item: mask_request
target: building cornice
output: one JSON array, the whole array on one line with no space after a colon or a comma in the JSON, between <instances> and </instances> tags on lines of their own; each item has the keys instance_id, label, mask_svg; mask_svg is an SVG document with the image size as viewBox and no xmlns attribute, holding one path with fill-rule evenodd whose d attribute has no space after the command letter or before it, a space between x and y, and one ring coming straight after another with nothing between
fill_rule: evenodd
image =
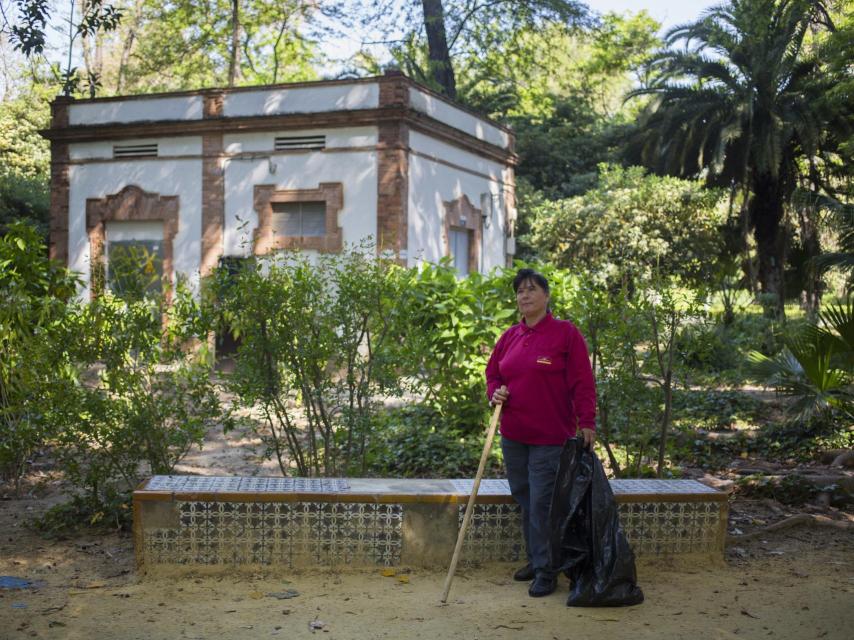
<instances>
[{"instance_id":1,"label":"building cornice","mask_svg":"<svg viewBox=\"0 0 854 640\"><path fill-rule=\"evenodd\" d=\"M188 97L235 94L262 91L270 91L345 85L374 84L392 79L405 83L408 87L416 89L434 98L481 120L511 135L515 135L512 128L484 115L469 107L457 102L430 88L413 80L401 72L388 72L384 75L359 78L308 81L236 87L214 87L191 90L185 90L78 99L59 96L53 101L73 105L94 104L127 101L135 101L168 98Z\"/></svg>"},{"instance_id":2,"label":"building cornice","mask_svg":"<svg viewBox=\"0 0 854 640\"><path fill-rule=\"evenodd\" d=\"M265 131L372 126L394 122L400 122L455 146L495 161L515 166L519 158L514 152L481 140L435 119L411 107L395 106L369 109L290 114L208 118L196 120L157 120L97 125L83 125L54 127L39 131L42 136L53 142L76 143L137 138L196 136L214 133L229 134Z\"/></svg>"}]
</instances>

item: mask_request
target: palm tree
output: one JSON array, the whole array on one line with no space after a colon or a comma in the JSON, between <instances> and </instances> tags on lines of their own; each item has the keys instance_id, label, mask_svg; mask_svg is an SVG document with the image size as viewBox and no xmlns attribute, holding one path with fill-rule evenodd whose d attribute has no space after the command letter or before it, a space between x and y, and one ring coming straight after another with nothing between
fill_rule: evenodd
<instances>
[{"instance_id":1,"label":"palm tree","mask_svg":"<svg viewBox=\"0 0 854 640\"><path fill-rule=\"evenodd\" d=\"M809 324L798 334L786 339L783 351L772 358L753 351L750 356L751 367L754 373L767 384L775 387L779 394L789 397L792 401L786 408L790 420L806 424L813 420L838 421L841 426L849 425L854 418L854 306L850 297L844 304L834 305L819 315L818 322Z\"/></svg>"},{"instance_id":2,"label":"palm tree","mask_svg":"<svg viewBox=\"0 0 854 640\"><path fill-rule=\"evenodd\" d=\"M657 171L682 175L704 175L711 184L738 185L745 193L747 219L757 244L761 290L778 295L778 313L782 315L783 275L786 242L784 216L804 163L814 167L826 158L831 163L845 129L845 114L827 107L841 102L823 99L833 87L833 80L805 41L809 33L834 29L824 2L817 0L733 0L729 3L708 9L697 22L673 28L665 37L666 47L650 61L653 82L629 95L652 97L642 117L636 150L646 164Z\"/></svg>"},{"instance_id":3,"label":"palm tree","mask_svg":"<svg viewBox=\"0 0 854 640\"><path fill-rule=\"evenodd\" d=\"M844 203L830 197L825 197L818 200L818 205L828 212L831 223L836 231L838 246L836 251L824 253L814 259L815 265L820 272L825 272L833 267L837 268L848 276L850 290L854 281L854 205Z\"/></svg>"}]
</instances>

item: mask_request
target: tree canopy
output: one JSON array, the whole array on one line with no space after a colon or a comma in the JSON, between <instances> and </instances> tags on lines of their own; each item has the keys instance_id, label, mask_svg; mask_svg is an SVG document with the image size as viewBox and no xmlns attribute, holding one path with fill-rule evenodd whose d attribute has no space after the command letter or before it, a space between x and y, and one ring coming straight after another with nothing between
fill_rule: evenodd
<instances>
[{"instance_id":1,"label":"tree canopy","mask_svg":"<svg viewBox=\"0 0 854 640\"><path fill-rule=\"evenodd\" d=\"M789 204L802 175L808 172L818 188L823 181L820 165L836 165L852 124L852 107L831 97L839 79L819 54L810 34L835 29L826 3L809 0L736 0L709 10L695 22L672 29L666 37L667 47L649 62L651 82L630 95L652 97L641 121L637 138L641 161L657 170L687 176L698 176L703 172L711 184L738 184L746 191L748 225L753 231L759 259L759 278L764 291L777 294L782 308L786 241L784 229L785 208Z\"/></svg>"}]
</instances>

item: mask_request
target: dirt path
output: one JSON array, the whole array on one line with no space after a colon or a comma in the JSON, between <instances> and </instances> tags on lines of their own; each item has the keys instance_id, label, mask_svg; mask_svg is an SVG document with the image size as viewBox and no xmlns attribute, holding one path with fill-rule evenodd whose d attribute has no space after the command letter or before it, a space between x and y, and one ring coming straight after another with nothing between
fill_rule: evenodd
<instances>
[{"instance_id":1,"label":"dirt path","mask_svg":"<svg viewBox=\"0 0 854 640\"><path fill-rule=\"evenodd\" d=\"M379 571L341 572L319 571L260 576L188 577L154 580L137 577L133 571L132 544L126 535L87 536L57 541L46 541L23 526L25 519L49 506L50 498L0 501L0 573L36 581L35 589L0 590L0 638L122 639L306 638L310 636L347 639L398 638L520 638L585 640L606 638L723 639L733 638L848 639L854 626L854 535L802 527L738 547L721 566L678 566L664 562L639 564L639 578L648 600L642 605L625 609L569 609L564 604L568 586L563 577L558 593L537 601L526 596L525 585L507 579L513 567L499 566L463 573L455 580L448 605L439 604L444 574L416 570L385 578ZM287 600L275 598L290 588L300 594Z\"/></svg>"},{"instance_id":2,"label":"dirt path","mask_svg":"<svg viewBox=\"0 0 854 640\"><path fill-rule=\"evenodd\" d=\"M0 589L0 640L31 638L98 640L252 639L325 637L352 640L385 638L468 639L530 638L539 640L636 639L688 640L762 638L848 640L854 627L854 533L823 529L795 528L731 548L726 561L717 566L682 566L666 561L640 563L639 580L648 601L628 609L570 609L564 606L568 585L563 577L557 594L538 600L527 597L525 584L508 579L514 567L494 566L457 575L448 605L439 605L443 573L401 569L396 576L384 577L379 571L307 572L260 576L186 577L154 580L139 577L134 573L132 540L126 535L85 535L49 541L26 527L26 521L62 499L61 485L45 481L25 499L0 499L0 574L33 580L35 587L21 590ZM212 430L202 451L190 453L178 471L203 475L278 475L277 464L263 460L263 445L248 432L232 432L226 439L219 430ZM733 518L741 528L758 513L759 503L734 504ZM280 599L269 594L298 591L294 598Z\"/></svg>"}]
</instances>

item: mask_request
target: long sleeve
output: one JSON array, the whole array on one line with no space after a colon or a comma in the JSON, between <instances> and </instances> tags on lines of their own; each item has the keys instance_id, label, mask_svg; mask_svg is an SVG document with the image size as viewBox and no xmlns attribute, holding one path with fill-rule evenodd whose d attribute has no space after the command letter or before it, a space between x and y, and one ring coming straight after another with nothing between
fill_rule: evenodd
<instances>
[{"instance_id":1,"label":"long sleeve","mask_svg":"<svg viewBox=\"0 0 854 640\"><path fill-rule=\"evenodd\" d=\"M496 389L497 389L506 383L501 377L499 369L499 363L503 353L505 343L506 331L499 339L494 347L489 359L485 370L487 386L487 399L491 401L493 395Z\"/></svg>"},{"instance_id":2,"label":"long sleeve","mask_svg":"<svg viewBox=\"0 0 854 640\"><path fill-rule=\"evenodd\" d=\"M573 328L569 341L568 360L566 370L566 381L572 400L579 428L595 429L596 399L595 383L588 350L585 340L577 329Z\"/></svg>"}]
</instances>

